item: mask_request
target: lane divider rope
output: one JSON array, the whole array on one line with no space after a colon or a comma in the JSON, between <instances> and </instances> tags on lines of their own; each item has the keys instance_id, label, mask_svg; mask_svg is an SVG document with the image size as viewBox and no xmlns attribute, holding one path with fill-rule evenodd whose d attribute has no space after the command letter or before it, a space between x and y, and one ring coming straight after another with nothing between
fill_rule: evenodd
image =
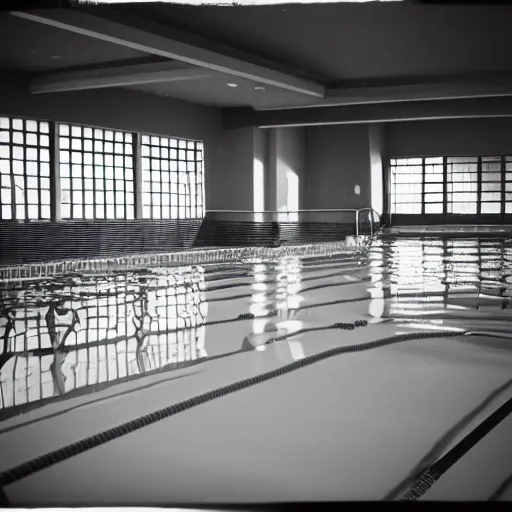
<instances>
[{"instance_id":1,"label":"lane divider rope","mask_svg":"<svg viewBox=\"0 0 512 512\"><path fill-rule=\"evenodd\" d=\"M0 473L0 489L40 471L78 455L162 420L208 402L271 380L303 368L342 354L356 353L402 342L408 341L459 336L464 333L440 331L435 333L413 333L396 335L363 343L337 347L304 358L268 372L232 383L174 404L134 419L37 457Z\"/></svg>"},{"instance_id":2,"label":"lane divider rope","mask_svg":"<svg viewBox=\"0 0 512 512\"><path fill-rule=\"evenodd\" d=\"M156 370L145 373L141 376L152 376L162 372L171 372L181 369L188 369L194 366L207 364L213 361L238 355L248 351L247 347L242 346L241 349L208 357L200 357L194 360L168 364ZM180 377L172 377L172 378L159 381L149 385L131 389L131 390L110 396L102 399L90 401L78 406L73 406L58 413L47 416L43 416L35 420L17 424L11 427L7 427L3 429L0 428L0 435L7 432L41 421L50 417L54 417L82 407L100 402L116 397L135 392L164 383L166 383ZM265 344L271 344L306 332L322 330L339 329L339 324L334 324L326 326L302 329L297 331L291 331L286 334L279 337L279 339L274 338L266 341ZM368 325L368 321L363 320L357 321L352 325L358 327L362 327ZM372 324L390 322L386 319L378 322L372 322ZM61 398L66 398L66 395L62 395ZM81 395L76 395L69 398L73 398ZM352 330L349 326L347 330Z\"/></svg>"},{"instance_id":3,"label":"lane divider rope","mask_svg":"<svg viewBox=\"0 0 512 512\"><path fill-rule=\"evenodd\" d=\"M473 447L512 412L512 397L491 414L473 430L468 434L455 446L423 472L399 501L415 501L422 497L434 484L447 471Z\"/></svg>"}]
</instances>

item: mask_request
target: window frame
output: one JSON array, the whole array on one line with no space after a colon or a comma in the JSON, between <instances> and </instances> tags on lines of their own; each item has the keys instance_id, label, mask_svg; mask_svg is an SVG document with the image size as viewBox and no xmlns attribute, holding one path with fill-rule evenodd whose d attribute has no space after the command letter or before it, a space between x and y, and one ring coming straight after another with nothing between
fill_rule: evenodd
<instances>
[{"instance_id":1,"label":"window frame","mask_svg":"<svg viewBox=\"0 0 512 512\"><path fill-rule=\"evenodd\" d=\"M46 222L52 220L52 123L45 120L29 118L18 116L0 116L0 220L5 221L35 221ZM29 137L34 137L37 142L31 143L27 142ZM29 123L35 124L35 130L28 127ZM3 123L6 118L8 122L7 128ZM35 158L28 156L35 152ZM21 159L16 156L21 151ZM35 181L36 186L28 186ZM46 138L46 145L41 141ZM21 136L21 141L15 139ZM5 215L10 209L10 215ZM37 214L33 213L35 207ZM22 123L20 128L17 123ZM9 201L4 200L9 196ZM35 196L36 200L30 200ZM24 211L21 216L20 210ZM7 148L6 152L1 150ZM8 171L4 172L7 166Z\"/></svg>"},{"instance_id":2,"label":"window frame","mask_svg":"<svg viewBox=\"0 0 512 512\"><path fill-rule=\"evenodd\" d=\"M462 221L471 221L487 220L504 222L512 212L512 156L494 154L477 156L441 156L390 157L388 161L389 184L386 192L389 218L397 217L410 223L421 218L427 222L448 222L454 219ZM397 213L396 208L398 196L396 178L398 173L394 170L412 159L422 160L422 188L421 192L422 202L420 210L415 213ZM430 158L442 158L443 166L443 203L442 213L428 213L425 208L427 204L424 197L429 194L425 191L426 179L426 169ZM458 194L454 185L468 183L463 175L460 181L454 181L453 173L449 167L464 164L464 162L476 166L472 172L475 178L471 181L475 189L471 194L475 194L475 211L468 213L453 211L454 204L463 204L466 200L454 201L453 194ZM489 170L491 164L499 165L499 169ZM460 194L470 194L470 190L465 192L463 185ZM495 211L489 211L493 206ZM485 205L494 205L489 208ZM496 199L499 193L500 199ZM499 208L495 207L499 202Z\"/></svg>"},{"instance_id":3,"label":"window frame","mask_svg":"<svg viewBox=\"0 0 512 512\"><path fill-rule=\"evenodd\" d=\"M133 131L60 121L0 114L0 118L8 119L8 129L0 128L0 130L9 132L7 144L8 149L8 158L2 159L9 162L9 173L4 173L9 179L2 179L6 184L9 180L10 202L4 206L10 206L10 218L2 218L2 202L0 196L0 221L28 221L37 222L60 221L64 222L77 221L114 220L118 221L136 219L156 220L152 213L149 217L143 215L142 193L143 177L141 143L144 136L175 141L177 151L181 143L185 145L184 152L191 151L186 146L193 145L194 158L181 160L177 157L176 162L185 161L186 184L177 179L178 185L187 185L181 195L179 186L177 192L178 203L174 217L169 213L168 219L160 215L160 220L202 220L205 214L205 141L160 134ZM37 136L46 135L48 139L48 158L44 163L49 170L43 177L49 179L49 188L41 189L41 176L37 176L38 218L28 216L29 206L26 200L27 194L25 186L23 207L25 211L24 218L19 218L16 214L17 203L14 190L13 165L13 122L19 119L23 124L24 142L26 138L26 123L31 122L37 123ZM131 156L123 152L122 157L130 156L132 160L132 178L126 177L126 159L123 167L123 216L118 215L117 189L115 172L116 142L116 133L131 134ZM106 183L104 174L103 201L101 205L97 201L96 180L95 170L97 154L103 155L103 171L108 167L114 169L112 193L114 194L114 217L107 217ZM75 190L72 186L73 172L73 165L81 166L81 174L77 179L81 180L81 203L73 202L73 195ZM96 153L95 142L96 130L113 133L113 141L102 140L103 150ZM42 218L41 198L43 193L49 198L44 218ZM26 175L27 163L26 152L23 148L23 176L27 185ZM105 155L111 155L113 159L112 166L105 164ZM61 160L61 150L69 155L69 163ZM73 163L73 152L81 154L80 162ZM73 207L81 207L81 215L73 216ZM105 142L112 142L112 152L105 151ZM44 134L38 130L44 122L49 129ZM92 202L88 205L85 192L92 192ZM73 139L80 140L81 148L73 148ZM63 195L68 190L70 194L69 202L63 202ZM86 206L91 206L92 216L86 217ZM61 133L61 126L68 126L69 134ZM92 162L85 162L85 153L92 155ZM92 166L92 177L85 171L85 166ZM62 139L68 139L69 148L62 147ZM168 200L170 212L171 202L171 192L169 184ZM92 189L87 188L85 180L92 180ZM80 129L80 135L73 136L73 128ZM92 141L92 147L86 149L85 140ZM103 217L98 212L98 205L104 207ZM86 130L91 130L92 137L85 137ZM127 193L133 196L132 202L127 201ZM69 188L65 187L64 179L69 179ZM42 168L40 160L36 161L38 169ZM65 171L65 165L69 165L69 176ZM186 167L191 161L192 171ZM193 173L195 178L191 181L189 175ZM69 204L69 216L66 210L66 204ZM131 186L126 186L127 181L132 182ZM35 146L39 155L40 146ZM133 216L129 211L132 204ZM160 191L161 197L167 194ZM177 165L176 175L180 171ZM169 175L174 171L169 170ZM125 138L123 144L127 143Z\"/></svg>"},{"instance_id":4,"label":"window frame","mask_svg":"<svg viewBox=\"0 0 512 512\"><path fill-rule=\"evenodd\" d=\"M205 210L205 190L204 141L166 136L148 133L140 133L139 149L140 153L140 184L141 218L148 219L177 220L200 220L204 218ZM162 179L162 172L169 172L169 205L169 217L154 217L154 207L159 206L161 215L165 206L161 203L158 205L153 203L153 197L159 194L161 200L163 193L161 189L165 183ZM181 183L180 174L190 175L195 174L194 183L192 186L188 177L188 183ZM202 157L189 160L187 154L190 150L196 155L200 153ZM160 173L160 181L152 180L153 173ZM158 169L152 169L152 161L159 160ZM171 172L176 172L177 178L174 184L171 180ZM168 149L168 157L162 156L162 149ZM195 170L187 170L189 163L194 164ZM159 148L159 156L153 155L153 149ZM160 191L153 189L153 184L160 184ZM162 161L168 164L169 169L162 169ZM185 193L180 193L180 185L186 186ZM171 166L172 162L176 162L176 171L171 170ZM177 215L173 217L171 208L176 208ZM172 150L176 151L176 158L171 158ZM147 208L152 210L150 216L146 216ZM185 151L185 158L180 158L181 151ZM185 164L185 170L179 169L181 163ZM176 185L176 192L172 193L172 185ZM184 208L184 216L180 215L180 208ZM162 139L167 139L167 144L161 144ZM174 194L176 198L176 204L172 204ZM144 190L147 183L150 190ZM160 144L156 144L156 139L160 139ZM187 217L187 207L191 213ZM184 148L179 147L181 143L185 144ZM195 209L195 216L192 215L192 209ZM176 141L176 146L172 145L172 141ZM181 198L186 198L183 205ZM194 148L189 148L191 143ZM147 153L144 149L149 148Z\"/></svg>"},{"instance_id":5,"label":"window frame","mask_svg":"<svg viewBox=\"0 0 512 512\"><path fill-rule=\"evenodd\" d=\"M88 125L80 125L69 123L56 123L56 133L58 148L58 166L60 186L60 198L61 220L69 221L78 220L128 220L135 219L136 184L135 134L129 131L95 127ZM92 192L92 203L86 203L86 192ZM81 174L75 176L73 166L81 166ZM81 154L80 162L73 162L73 154ZM86 217L87 205L92 208L92 217ZM75 193L82 196L82 203L74 201ZM81 207L82 212L81 216L75 216L74 209ZM122 153L116 152L116 147L119 143L124 146ZM64 194L68 190L70 195L69 202L64 201ZM123 158L123 165L116 165L116 157ZM70 142L68 147L62 147L61 142L66 139ZM64 153L68 153L69 159L66 163L61 158ZM72 148L75 140L80 142L81 148ZM116 174L118 169L123 169L123 177L119 178ZM72 186L76 179L80 181L81 188ZM73 135L73 128L80 129L80 135ZM67 176L63 176L63 166L68 166ZM63 187L64 180L69 180L69 189ZM90 181L93 190L86 188L86 180ZM110 205L113 209L113 216L107 215ZM111 151L104 150L107 144L113 145ZM103 194L103 201L97 202L98 194ZM107 177L107 169L112 169L112 177ZM117 210L120 205L123 209L123 214L119 215ZM86 154L93 159L89 162L84 161ZM102 168L102 177L96 174L98 168ZM118 133L122 135L123 141L116 140ZM91 143L90 150L86 150L86 141ZM112 157L111 165L107 165L107 157ZM65 212L65 207L69 204L69 217ZM85 135L86 129L91 131L90 138ZM86 167L91 167L92 172L88 176ZM61 132L62 127L67 127L67 134ZM108 192L112 197L112 203L107 200ZM122 192L123 200L119 202L118 195ZM106 134L112 132L112 139L107 138ZM131 178L126 177L127 171L131 171ZM125 163L131 158L131 167ZM127 184L131 184L131 191L127 190ZM97 215L102 207L103 214ZM131 151L126 150L127 145L131 147ZM122 191L117 188L122 183ZM102 150L96 149L101 144ZM131 216L128 215L131 205Z\"/></svg>"}]
</instances>

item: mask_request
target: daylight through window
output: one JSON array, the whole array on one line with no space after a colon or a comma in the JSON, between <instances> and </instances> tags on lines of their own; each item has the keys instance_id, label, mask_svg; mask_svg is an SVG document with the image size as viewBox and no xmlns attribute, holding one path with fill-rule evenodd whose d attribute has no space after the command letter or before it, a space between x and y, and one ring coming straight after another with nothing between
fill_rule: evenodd
<instances>
[{"instance_id":1,"label":"daylight through window","mask_svg":"<svg viewBox=\"0 0 512 512\"><path fill-rule=\"evenodd\" d=\"M131 133L95 128L60 124L59 129L59 159L61 190L61 213L63 219L133 219L135 198L134 189L134 175L133 138Z\"/></svg>"},{"instance_id":2,"label":"daylight through window","mask_svg":"<svg viewBox=\"0 0 512 512\"><path fill-rule=\"evenodd\" d=\"M50 126L48 122L4 117L0 117L0 219L5 220L13 219L18 220L41 220L50 219Z\"/></svg>"},{"instance_id":3,"label":"daylight through window","mask_svg":"<svg viewBox=\"0 0 512 512\"><path fill-rule=\"evenodd\" d=\"M392 214L419 215L427 214L456 215L502 215L512 213L512 157L490 156L480 157L446 157L402 158L390 160L391 182L390 201Z\"/></svg>"},{"instance_id":4,"label":"daylight through window","mask_svg":"<svg viewBox=\"0 0 512 512\"><path fill-rule=\"evenodd\" d=\"M142 214L144 218L165 219L179 219L202 218L204 214L204 183L203 146L201 142L181 140L171 138L143 135L141 142L142 192Z\"/></svg>"}]
</instances>

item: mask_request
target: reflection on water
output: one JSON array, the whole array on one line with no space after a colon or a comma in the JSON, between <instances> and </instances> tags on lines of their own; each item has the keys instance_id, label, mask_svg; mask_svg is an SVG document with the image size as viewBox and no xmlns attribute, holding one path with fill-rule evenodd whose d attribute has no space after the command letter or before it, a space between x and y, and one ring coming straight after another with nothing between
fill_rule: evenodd
<instances>
[{"instance_id":1,"label":"reflection on water","mask_svg":"<svg viewBox=\"0 0 512 512\"><path fill-rule=\"evenodd\" d=\"M415 327L410 321L427 318L432 325L445 325L462 320L466 328L482 327L505 332L512 330L510 315L500 312L512 308L512 241L503 239L428 239L398 238L393 240L385 239L375 241L370 251L371 297L369 312L373 316L407 320L409 327Z\"/></svg>"},{"instance_id":2,"label":"reflection on water","mask_svg":"<svg viewBox=\"0 0 512 512\"><path fill-rule=\"evenodd\" d=\"M180 268L171 274L139 273L125 273L112 276L90 277L76 276L35 282L28 285L12 285L2 290L2 300L0 304L0 330L2 349L0 360L0 409L6 409L79 391L88 392L154 371L206 356L204 344L207 307L204 296L204 271L198 267Z\"/></svg>"},{"instance_id":3,"label":"reflection on water","mask_svg":"<svg viewBox=\"0 0 512 512\"><path fill-rule=\"evenodd\" d=\"M251 297L249 311L256 316L252 322L252 331L244 339L242 349L246 350L252 348L263 351L269 338L268 333L279 334L302 329L302 321L295 319L297 309L304 299L300 296L302 265L299 257L286 257L281 259L274 265L257 264L253 265L253 275L254 283L250 286L254 292ZM262 283L268 279L268 273L272 273L272 285ZM304 352L299 348L295 347L295 353L299 354Z\"/></svg>"},{"instance_id":4,"label":"reflection on water","mask_svg":"<svg viewBox=\"0 0 512 512\"><path fill-rule=\"evenodd\" d=\"M76 275L2 286L0 306L0 417L21 412L52 400L94 391L154 372L180 368L206 360L205 331L209 325L235 321L244 322L240 349L233 352L216 347L218 355L208 359L227 358L247 350L265 351L269 339L296 332L311 324L304 320L308 310L313 322L330 325L339 319L327 322L326 317L339 314L333 308L351 307L357 302L363 307L355 320L370 317L392 319L404 329L471 329L493 333L512 333L512 241L500 239L388 239L375 239L365 255L357 260L349 256L303 261L296 257L285 257L274 263L251 263L221 270L212 268L207 272L199 266L122 273L106 276ZM281 364L302 358L316 348L291 337L274 345L272 350ZM227 301L218 318L207 319L207 299ZM239 318L240 306L254 317ZM236 287L244 287L242 296Z\"/></svg>"}]
</instances>

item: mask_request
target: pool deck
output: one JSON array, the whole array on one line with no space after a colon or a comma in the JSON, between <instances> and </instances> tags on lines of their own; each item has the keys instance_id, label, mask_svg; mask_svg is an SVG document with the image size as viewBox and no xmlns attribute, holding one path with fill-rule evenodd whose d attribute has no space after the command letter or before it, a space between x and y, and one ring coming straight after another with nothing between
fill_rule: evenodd
<instances>
[{"instance_id":1,"label":"pool deck","mask_svg":"<svg viewBox=\"0 0 512 512\"><path fill-rule=\"evenodd\" d=\"M401 236L448 236L452 237L479 236L485 237L490 236L512 236L512 225L432 225L424 226L396 226L382 229L379 234L386 236L394 235Z\"/></svg>"}]
</instances>

